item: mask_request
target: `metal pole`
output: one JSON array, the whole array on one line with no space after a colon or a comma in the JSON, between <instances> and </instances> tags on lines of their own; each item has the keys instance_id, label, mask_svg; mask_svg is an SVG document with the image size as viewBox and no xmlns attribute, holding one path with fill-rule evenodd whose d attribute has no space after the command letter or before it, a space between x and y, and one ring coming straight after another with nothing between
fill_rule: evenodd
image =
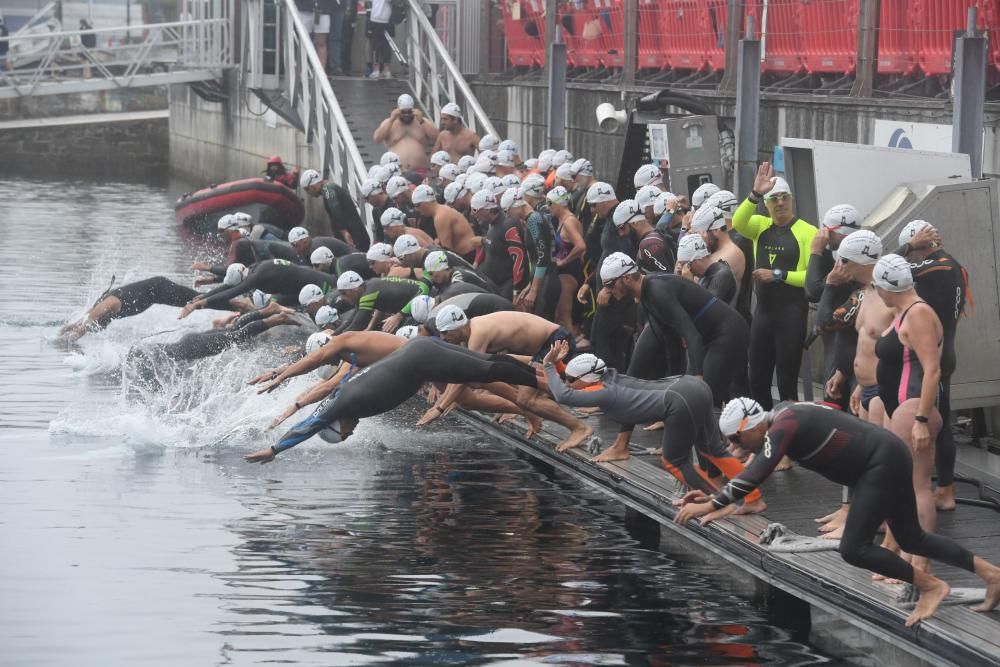
<instances>
[{"instance_id":1,"label":"metal pole","mask_svg":"<svg viewBox=\"0 0 1000 667\"><path fill-rule=\"evenodd\" d=\"M761 42L754 38L753 16L748 16L747 21L747 36L739 42L736 109L736 149L735 192L738 198L746 196L752 188L756 173L758 156L760 85L761 51Z\"/></svg>"},{"instance_id":2,"label":"metal pole","mask_svg":"<svg viewBox=\"0 0 1000 667\"><path fill-rule=\"evenodd\" d=\"M565 129L566 107L566 75L567 71L566 60L566 45L560 42L551 42L548 49L548 95L547 106L548 110L546 148L558 149L564 149L566 145Z\"/></svg>"},{"instance_id":3,"label":"metal pole","mask_svg":"<svg viewBox=\"0 0 1000 667\"><path fill-rule=\"evenodd\" d=\"M982 178L983 135L987 42L985 37L976 34L976 7L969 7L967 32L956 40L953 81L954 91L953 134L952 149L954 153L969 154L972 178Z\"/></svg>"},{"instance_id":4,"label":"metal pole","mask_svg":"<svg viewBox=\"0 0 1000 667\"><path fill-rule=\"evenodd\" d=\"M624 63L622 79L623 86L630 86L634 81L638 58L638 47L637 40L639 16L638 11L638 0L624 0L624 23L625 27L624 44Z\"/></svg>"},{"instance_id":5,"label":"metal pole","mask_svg":"<svg viewBox=\"0 0 1000 667\"><path fill-rule=\"evenodd\" d=\"M726 61L725 70L719 87L721 91L735 92L738 66L739 41L743 27L744 5L744 0L728 0L726 32L725 37L725 45Z\"/></svg>"},{"instance_id":6,"label":"metal pole","mask_svg":"<svg viewBox=\"0 0 1000 667\"><path fill-rule=\"evenodd\" d=\"M545 40L550 46L555 43L562 41L558 31L558 18L557 14L558 0L545 0ZM546 64L546 70L550 70L548 58ZM546 55L551 57L551 51Z\"/></svg>"},{"instance_id":7,"label":"metal pole","mask_svg":"<svg viewBox=\"0 0 1000 667\"><path fill-rule=\"evenodd\" d=\"M878 50L878 37L880 25L880 0L861 0L859 15L857 46L857 62L855 79L850 94L856 97L872 97L874 81L877 72Z\"/></svg>"}]
</instances>

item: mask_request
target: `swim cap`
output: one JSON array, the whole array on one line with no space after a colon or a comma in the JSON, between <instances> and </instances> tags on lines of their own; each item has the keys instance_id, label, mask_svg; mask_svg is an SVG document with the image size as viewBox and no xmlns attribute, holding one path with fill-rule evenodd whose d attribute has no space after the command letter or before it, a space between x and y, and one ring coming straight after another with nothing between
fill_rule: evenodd
<instances>
[{"instance_id":1,"label":"swim cap","mask_svg":"<svg viewBox=\"0 0 1000 667\"><path fill-rule=\"evenodd\" d=\"M502 177L501 181L506 188L515 187L520 187L520 180L516 174L509 174Z\"/></svg>"},{"instance_id":2,"label":"swim cap","mask_svg":"<svg viewBox=\"0 0 1000 667\"><path fill-rule=\"evenodd\" d=\"M495 150L491 150L487 149L480 152L477 158L477 162L488 162L492 166L496 166L498 159L498 152Z\"/></svg>"},{"instance_id":3,"label":"swim cap","mask_svg":"<svg viewBox=\"0 0 1000 667\"><path fill-rule=\"evenodd\" d=\"M336 258L333 253L327 246L320 246L310 254L310 262L313 266L330 263Z\"/></svg>"},{"instance_id":4,"label":"swim cap","mask_svg":"<svg viewBox=\"0 0 1000 667\"><path fill-rule=\"evenodd\" d=\"M400 164L391 162L387 164L380 167L388 174L389 178L393 176L402 176L402 169Z\"/></svg>"},{"instance_id":5,"label":"swim cap","mask_svg":"<svg viewBox=\"0 0 1000 667\"><path fill-rule=\"evenodd\" d=\"M433 202L436 202L436 195L433 189L430 185L422 184L415 188L411 196L411 200L414 205Z\"/></svg>"},{"instance_id":6,"label":"swim cap","mask_svg":"<svg viewBox=\"0 0 1000 667\"><path fill-rule=\"evenodd\" d=\"M393 252L397 259L421 250L421 246L418 240L413 235L407 234L403 234L396 239L393 246Z\"/></svg>"},{"instance_id":7,"label":"swim cap","mask_svg":"<svg viewBox=\"0 0 1000 667\"><path fill-rule=\"evenodd\" d=\"M318 171L314 169L308 169L301 173L299 181L299 185L304 188L317 184L323 180L322 177Z\"/></svg>"},{"instance_id":8,"label":"swim cap","mask_svg":"<svg viewBox=\"0 0 1000 667\"><path fill-rule=\"evenodd\" d=\"M708 182L700 185L694 192L691 197L692 208L697 209L711 196L721 191L718 185Z\"/></svg>"},{"instance_id":9,"label":"swim cap","mask_svg":"<svg viewBox=\"0 0 1000 667\"><path fill-rule=\"evenodd\" d=\"M339 314L336 308L329 305L324 305L319 308L314 318L314 320L317 326L324 327L334 324L339 320Z\"/></svg>"},{"instance_id":10,"label":"swim cap","mask_svg":"<svg viewBox=\"0 0 1000 667\"><path fill-rule=\"evenodd\" d=\"M497 150L501 143L499 138L492 134L486 134L481 139L478 146L478 151Z\"/></svg>"},{"instance_id":11,"label":"swim cap","mask_svg":"<svg viewBox=\"0 0 1000 667\"><path fill-rule=\"evenodd\" d=\"M640 211L645 211L645 209L654 205L656 199L662 192L658 187L650 185L639 189L636 194L634 199Z\"/></svg>"},{"instance_id":12,"label":"swim cap","mask_svg":"<svg viewBox=\"0 0 1000 667\"><path fill-rule=\"evenodd\" d=\"M232 287L239 284L245 280L249 273L249 269L241 263L233 263L228 266L223 282L224 286Z\"/></svg>"},{"instance_id":13,"label":"swim cap","mask_svg":"<svg viewBox=\"0 0 1000 667\"><path fill-rule=\"evenodd\" d=\"M853 206L849 204L840 204L829 209L824 216L822 222L822 226L833 232L844 234L850 234L852 231L861 230L861 217L859 211Z\"/></svg>"},{"instance_id":14,"label":"swim cap","mask_svg":"<svg viewBox=\"0 0 1000 667\"><path fill-rule=\"evenodd\" d=\"M501 178L496 176L491 176L486 179L483 189L492 192L494 196L501 196L506 191L507 187Z\"/></svg>"},{"instance_id":15,"label":"swim cap","mask_svg":"<svg viewBox=\"0 0 1000 667\"><path fill-rule=\"evenodd\" d=\"M670 192L663 192L654 200L653 209L654 215L661 216L668 210L668 203L672 200L676 200L676 195Z\"/></svg>"},{"instance_id":16,"label":"swim cap","mask_svg":"<svg viewBox=\"0 0 1000 667\"><path fill-rule=\"evenodd\" d=\"M446 305L437 314L435 320L436 327L441 333L456 330L466 325L469 321L463 309L456 305Z\"/></svg>"},{"instance_id":17,"label":"swim cap","mask_svg":"<svg viewBox=\"0 0 1000 667\"><path fill-rule=\"evenodd\" d=\"M496 164L499 166L508 167L512 167L516 166L515 158L516 152L502 149L497 152L497 160Z\"/></svg>"},{"instance_id":18,"label":"swim cap","mask_svg":"<svg viewBox=\"0 0 1000 667\"><path fill-rule=\"evenodd\" d=\"M727 190L720 190L706 199L702 206L714 206L727 213L733 213L740 202L737 199L733 193Z\"/></svg>"},{"instance_id":19,"label":"swim cap","mask_svg":"<svg viewBox=\"0 0 1000 667\"><path fill-rule=\"evenodd\" d=\"M419 336L419 328L414 325L408 325L399 328L396 332L395 335L407 340L411 340Z\"/></svg>"},{"instance_id":20,"label":"swim cap","mask_svg":"<svg viewBox=\"0 0 1000 667\"><path fill-rule=\"evenodd\" d=\"M393 207L388 207L382 214L380 218L380 222L383 227L396 226L401 226L405 225L405 214L400 209Z\"/></svg>"},{"instance_id":21,"label":"swim cap","mask_svg":"<svg viewBox=\"0 0 1000 667\"><path fill-rule=\"evenodd\" d=\"M251 297L252 302L256 308L264 308L270 301L273 296L258 289L255 289Z\"/></svg>"},{"instance_id":22,"label":"swim cap","mask_svg":"<svg viewBox=\"0 0 1000 667\"><path fill-rule=\"evenodd\" d=\"M516 155L519 151L519 147L515 141L507 139L500 142L496 149L498 152L503 151L509 151Z\"/></svg>"},{"instance_id":23,"label":"swim cap","mask_svg":"<svg viewBox=\"0 0 1000 667\"><path fill-rule=\"evenodd\" d=\"M217 227L219 231L225 231L238 229L239 225L236 223L234 214L227 214L222 216L218 220Z\"/></svg>"},{"instance_id":24,"label":"swim cap","mask_svg":"<svg viewBox=\"0 0 1000 667\"><path fill-rule=\"evenodd\" d=\"M400 95L397 99L397 107L402 110L410 110L414 109L415 104L414 99L411 95L405 93Z\"/></svg>"},{"instance_id":25,"label":"swim cap","mask_svg":"<svg viewBox=\"0 0 1000 667\"><path fill-rule=\"evenodd\" d=\"M714 206L703 205L693 214L690 225L691 232L705 232L727 228L725 215L721 208Z\"/></svg>"},{"instance_id":26,"label":"swim cap","mask_svg":"<svg viewBox=\"0 0 1000 667\"><path fill-rule=\"evenodd\" d=\"M460 198L464 196L469 192L462 182L457 180L447 185L444 190L444 198L447 204L452 205Z\"/></svg>"},{"instance_id":27,"label":"swim cap","mask_svg":"<svg viewBox=\"0 0 1000 667\"><path fill-rule=\"evenodd\" d=\"M444 251L436 250L427 254L424 261L424 271L431 273L446 270L449 268L448 257Z\"/></svg>"},{"instance_id":28,"label":"swim cap","mask_svg":"<svg viewBox=\"0 0 1000 667\"><path fill-rule=\"evenodd\" d=\"M575 175L573 171L573 167L572 163L562 163L556 170L556 178L562 180L574 180Z\"/></svg>"},{"instance_id":29,"label":"swim cap","mask_svg":"<svg viewBox=\"0 0 1000 667\"><path fill-rule=\"evenodd\" d=\"M882 246L881 239L873 232L869 230L859 230L851 233L844 238L838 249L839 258L863 265L871 265L877 263L882 252Z\"/></svg>"},{"instance_id":30,"label":"swim cap","mask_svg":"<svg viewBox=\"0 0 1000 667\"><path fill-rule=\"evenodd\" d=\"M638 219L645 219L636 201L631 199L627 199L619 203L616 207L613 214L613 223L616 229L620 229L626 224Z\"/></svg>"},{"instance_id":31,"label":"swim cap","mask_svg":"<svg viewBox=\"0 0 1000 667\"><path fill-rule=\"evenodd\" d=\"M395 175L388 180L385 186L386 194L393 199L403 194L408 191L410 183L403 176Z\"/></svg>"},{"instance_id":32,"label":"swim cap","mask_svg":"<svg viewBox=\"0 0 1000 667\"><path fill-rule=\"evenodd\" d=\"M785 179L781 177L774 177L771 179L774 185L771 190L765 194L765 199L773 196L777 194L791 194L789 185Z\"/></svg>"},{"instance_id":33,"label":"swim cap","mask_svg":"<svg viewBox=\"0 0 1000 667\"><path fill-rule=\"evenodd\" d=\"M907 260L899 255L889 253L877 261L873 273L873 280L875 287L891 292L897 293L904 292L912 288L914 283L912 273L911 266Z\"/></svg>"},{"instance_id":34,"label":"swim cap","mask_svg":"<svg viewBox=\"0 0 1000 667\"><path fill-rule=\"evenodd\" d=\"M525 178L520 187L520 193L522 197L526 196L535 197L543 197L545 194L545 179L537 174L532 174Z\"/></svg>"},{"instance_id":35,"label":"swim cap","mask_svg":"<svg viewBox=\"0 0 1000 667\"><path fill-rule=\"evenodd\" d=\"M387 166L377 166L372 169L373 172L370 176L371 179L379 182L384 190L384 187L388 180L394 175L394 171Z\"/></svg>"},{"instance_id":36,"label":"swim cap","mask_svg":"<svg viewBox=\"0 0 1000 667\"><path fill-rule=\"evenodd\" d=\"M475 212L484 209L496 209L498 205L494 193L485 189L477 192L472 195L470 206L472 211Z\"/></svg>"},{"instance_id":37,"label":"swim cap","mask_svg":"<svg viewBox=\"0 0 1000 667\"><path fill-rule=\"evenodd\" d=\"M473 193L484 188L487 176L485 174L476 172L469 172L463 185L466 190Z\"/></svg>"},{"instance_id":38,"label":"swim cap","mask_svg":"<svg viewBox=\"0 0 1000 667\"><path fill-rule=\"evenodd\" d=\"M557 186L549 191L546 196L547 201L551 204L558 205L568 205L571 198L569 191L564 186Z\"/></svg>"},{"instance_id":39,"label":"swim cap","mask_svg":"<svg viewBox=\"0 0 1000 667\"><path fill-rule=\"evenodd\" d=\"M691 262L706 257L710 254L704 241L699 234L688 234L681 238L678 248L677 255L677 260L681 262Z\"/></svg>"},{"instance_id":40,"label":"swim cap","mask_svg":"<svg viewBox=\"0 0 1000 667\"><path fill-rule=\"evenodd\" d=\"M466 155L459 158L458 162L456 164L460 172L466 173L476 162L476 158Z\"/></svg>"},{"instance_id":41,"label":"swim cap","mask_svg":"<svg viewBox=\"0 0 1000 667\"><path fill-rule=\"evenodd\" d=\"M441 167L451 162L451 157L449 151L439 150L431 155L430 162L433 165Z\"/></svg>"},{"instance_id":42,"label":"swim cap","mask_svg":"<svg viewBox=\"0 0 1000 667\"><path fill-rule=\"evenodd\" d=\"M384 166L391 163L400 164L400 160L399 156L395 153L391 151L386 151L388 152L383 153L380 159L380 165Z\"/></svg>"},{"instance_id":43,"label":"swim cap","mask_svg":"<svg viewBox=\"0 0 1000 667\"><path fill-rule=\"evenodd\" d=\"M539 166L539 162L537 158L530 158L524 161L524 168L528 170L534 170Z\"/></svg>"},{"instance_id":44,"label":"swim cap","mask_svg":"<svg viewBox=\"0 0 1000 667\"><path fill-rule=\"evenodd\" d=\"M552 166L556 168L568 163L568 164L572 165L574 158L570 151L564 149L556 151L556 152L552 159Z\"/></svg>"},{"instance_id":45,"label":"swim cap","mask_svg":"<svg viewBox=\"0 0 1000 667\"><path fill-rule=\"evenodd\" d=\"M901 246L908 244L917 233L923 230L926 226L931 226L930 223L924 220L915 220L908 223L901 231L898 238L898 245Z\"/></svg>"},{"instance_id":46,"label":"swim cap","mask_svg":"<svg viewBox=\"0 0 1000 667\"><path fill-rule=\"evenodd\" d=\"M662 184L662 176L659 167L654 164L647 164L642 166L635 172L633 180L634 185L637 189L647 185L654 185L658 186Z\"/></svg>"},{"instance_id":47,"label":"swim cap","mask_svg":"<svg viewBox=\"0 0 1000 667\"><path fill-rule=\"evenodd\" d=\"M252 226L253 218L250 214L243 212L237 212L232 215L233 219L237 226L244 228L248 228Z\"/></svg>"},{"instance_id":48,"label":"swim cap","mask_svg":"<svg viewBox=\"0 0 1000 667\"><path fill-rule=\"evenodd\" d=\"M469 168L467 173L471 174L475 173L479 174L488 175L494 171L494 166L489 160L483 159L479 159Z\"/></svg>"},{"instance_id":49,"label":"swim cap","mask_svg":"<svg viewBox=\"0 0 1000 667\"><path fill-rule=\"evenodd\" d=\"M420 324L424 324L427 320L431 311L434 306L434 298L427 295L418 295L409 302L411 317Z\"/></svg>"},{"instance_id":50,"label":"swim cap","mask_svg":"<svg viewBox=\"0 0 1000 667\"><path fill-rule=\"evenodd\" d=\"M612 186L608 183L599 181L592 184L588 189L586 195L586 200L588 204L595 204L617 200L616 194Z\"/></svg>"},{"instance_id":51,"label":"swim cap","mask_svg":"<svg viewBox=\"0 0 1000 667\"><path fill-rule=\"evenodd\" d=\"M288 234L288 242L292 244L305 239L309 238L310 234L305 228L300 226L298 227L293 227Z\"/></svg>"},{"instance_id":52,"label":"swim cap","mask_svg":"<svg viewBox=\"0 0 1000 667\"><path fill-rule=\"evenodd\" d=\"M439 178L442 180L455 181L459 174L458 167L454 164L450 163L446 163L439 169Z\"/></svg>"},{"instance_id":53,"label":"swim cap","mask_svg":"<svg viewBox=\"0 0 1000 667\"><path fill-rule=\"evenodd\" d=\"M636 273L638 269L635 261L625 254L621 252L614 252L606 258L602 264L600 271L600 276L602 283L607 283L613 280L629 274Z\"/></svg>"},{"instance_id":54,"label":"swim cap","mask_svg":"<svg viewBox=\"0 0 1000 667\"><path fill-rule=\"evenodd\" d=\"M357 273L353 271L346 271L338 277L337 284L337 289L343 291L358 288L364 286L364 279Z\"/></svg>"},{"instance_id":55,"label":"swim cap","mask_svg":"<svg viewBox=\"0 0 1000 667\"><path fill-rule=\"evenodd\" d=\"M318 285L312 284L308 284L301 289L298 297L300 305L307 306L311 304L324 299L324 292Z\"/></svg>"},{"instance_id":56,"label":"swim cap","mask_svg":"<svg viewBox=\"0 0 1000 667\"><path fill-rule=\"evenodd\" d=\"M306 342L305 349L306 355L310 355L327 344L332 340L332 336L326 332L321 331L313 333L309 336Z\"/></svg>"},{"instance_id":57,"label":"swim cap","mask_svg":"<svg viewBox=\"0 0 1000 667\"><path fill-rule=\"evenodd\" d=\"M368 174L368 178L371 179L375 178L376 174L380 171L381 167L379 164L374 164L369 167Z\"/></svg>"},{"instance_id":58,"label":"swim cap","mask_svg":"<svg viewBox=\"0 0 1000 667\"><path fill-rule=\"evenodd\" d=\"M544 149L538 156L538 169L542 172L547 172L551 170L552 166L552 161L556 153L555 149Z\"/></svg>"},{"instance_id":59,"label":"swim cap","mask_svg":"<svg viewBox=\"0 0 1000 667\"><path fill-rule=\"evenodd\" d=\"M754 428L766 419L767 415L759 403L751 398L739 397L728 402L724 407L719 419L719 426L723 436L730 436L749 428Z\"/></svg>"},{"instance_id":60,"label":"swim cap","mask_svg":"<svg viewBox=\"0 0 1000 667\"><path fill-rule=\"evenodd\" d=\"M449 102L443 106L441 110L441 114L451 116L459 119L463 119L462 113L460 108L457 104L453 102Z\"/></svg>"},{"instance_id":61,"label":"swim cap","mask_svg":"<svg viewBox=\"0 0 1000 667\"><path fill-rule=\"evenodd\" d=\"M573 172L575 176L585 176L589 177L594 175L594 170L590 161L586 159L582 158L577 160L573 163Z\"/></svg>"},{"instance_id":62,"label":"swim cap","mask_svg":"<svg viewBox=\"0 0 1000 667\"><path fill-rule=\"evenodd\" d=\"M605 362L594 354L584 353L573 358L566 364L565 373L568 380L578 379L588 383L594 383L600 380L607 368Z\"/></svg>"},{"instance_id":63,"label":"swim cap","mask_svg":"<svg viewBox=\"0 0 1000 667\"><path fill-rule=\"evenodd\" d=\"M374 261L386 261L393 258L393 247L386 243L374 243L366 253L366 259L371 262Z\"/></svg>"},{"instance_id":64,"label":"swim cap","mask_svg":"<svg viewBox=\"0 0 1000 667\"><path fill-rule=\"evenodd\" d=\"M511 209L527 205L520 193L520 190L515 188L509 188L502 196L500 203L500 207L505 212L509 212Z\"/></svg>"}]
</instances>

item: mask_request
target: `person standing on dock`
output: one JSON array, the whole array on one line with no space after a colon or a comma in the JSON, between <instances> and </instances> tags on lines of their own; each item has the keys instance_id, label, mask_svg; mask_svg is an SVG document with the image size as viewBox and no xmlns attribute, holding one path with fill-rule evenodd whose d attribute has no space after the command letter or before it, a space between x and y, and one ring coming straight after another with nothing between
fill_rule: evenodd
<instances>
[{"instance_id":1,"label":"person standing on dock","mask_svg":"<svg viewBox=\"0 0 1000 667\"><path fill-rule=\"evenodd\" d=\"M480 140L477 134L465 125L461 110L458 105L453 102L448 102L441 110L440 126L441 130L432 151L444 150L451 154L452 162L457 164L460 158L464 156L475 156Z\"/></svg>"},{"instance_id":2,"label":"person standing on dock","mask_svg":"<svg viewBox=\"0 0 1000 667\"><path fill-rule=\"evenodd\" d=\"M812 403L784 404L769 413L751 398L739 397L726 404L718 424L732 447L757 454L742 474L725 485L719 494L707 495L698 490L688 493L674 522L680 524L701 516L703 524L734 512L732 504L760 486L785 455L834 482L855 489L839 550L845 562L913 585L919 592L919 600L906 622L907 628L931 616L950 592L948 584L929 573L916 568L891 551L872 543L881 524L885 521L905 552L945 563L974 573L986 582L985 601L973 610L980 612L992 610L1000 601L1000 568L975 555L948 538L924 531L920 525L912 480L913 463L906 444L893 433L826 406Z\"/></svg>"},{"instance_id":3,"label":"person standing on dock","mask_svg":"<svg viewBox=\"0 0 1000 667\"><path fill-rule=\"evenodd\" d=\"M439 130L433 123L426 119L421 111L415 108L415 102L412 96L404 93L398 97L397 104L388 117L378 126L373 135L374 142L385 144L386 149L399 156L403 171L414 170L426 177L428 166L428 147L434 144L438 138Z\"/></svg>"}]
</instances>

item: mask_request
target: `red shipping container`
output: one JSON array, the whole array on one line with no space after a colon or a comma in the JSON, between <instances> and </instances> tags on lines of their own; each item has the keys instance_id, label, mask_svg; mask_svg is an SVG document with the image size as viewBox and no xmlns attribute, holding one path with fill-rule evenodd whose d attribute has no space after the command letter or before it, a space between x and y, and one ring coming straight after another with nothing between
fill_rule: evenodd
<instances>
[{"instance_id":1,"label":"red shipping container","mask_svg":"<svg viewBox=\"0 0 1000 667\"><path fill-rule=\"evenodd\" d=\"M802 2L800 9L802 37L802 61L808 73L824 73L849 74L855 72L860 4L859 0L824 0L820 2Z\"/></svg>"},{"instance_id":2,"label":"red shipping container","mask_svg":"<svg viewBox=\"0 0 1000 667\"><path fill-rule=\"evenodd\" d=\"M769 0L767 7L767 16L761 19L766 21L763 34L764 44L764 71L781 72L797 72L803 69L802 55L802 27L800 19L800 0Z\"/></svg>"},{"instance_id":3,"label":"red shipping container","mask_svg":"<svg viewBox=\"0 0 1000 667\"><path fill-rule=\"evenodd\" d=\"M545 37L544 8L541 4L541 0L504 0L501 4L507 45L508 59L512 65L529 67L544 66L545 60Z\"/></svg>"},{"instance_id":4,"label":"red shipping container","mask_svg":"<svg viewBox=\"0 0 1000 667\"><path fill-rule=\"evenodd\" d=\"M638 69L666 69L669 64L666 52L666 46L665 33L662 26L665 11L661 3L656 0L640 0L639 9L638 56Z\"/></svg>"}]
</instances>

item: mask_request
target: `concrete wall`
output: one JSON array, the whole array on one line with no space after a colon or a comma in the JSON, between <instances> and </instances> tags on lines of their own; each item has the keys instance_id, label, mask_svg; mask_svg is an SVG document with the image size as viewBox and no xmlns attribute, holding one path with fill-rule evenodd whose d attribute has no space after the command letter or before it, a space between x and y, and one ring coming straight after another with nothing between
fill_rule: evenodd
<instances>
[{"instance_id":1,"label":"concrete wall","mask_svg":"<svg viewBox=\"0 0 1000 667\"><path fill-rule=\"evenodd\" d=\"M35 118L45 118L84 114L159 110L167 108L167 90L165 86L138 88L57 95L47 95L5 99L0 100L0 121Z\"/></svg>"}]
</instances>

